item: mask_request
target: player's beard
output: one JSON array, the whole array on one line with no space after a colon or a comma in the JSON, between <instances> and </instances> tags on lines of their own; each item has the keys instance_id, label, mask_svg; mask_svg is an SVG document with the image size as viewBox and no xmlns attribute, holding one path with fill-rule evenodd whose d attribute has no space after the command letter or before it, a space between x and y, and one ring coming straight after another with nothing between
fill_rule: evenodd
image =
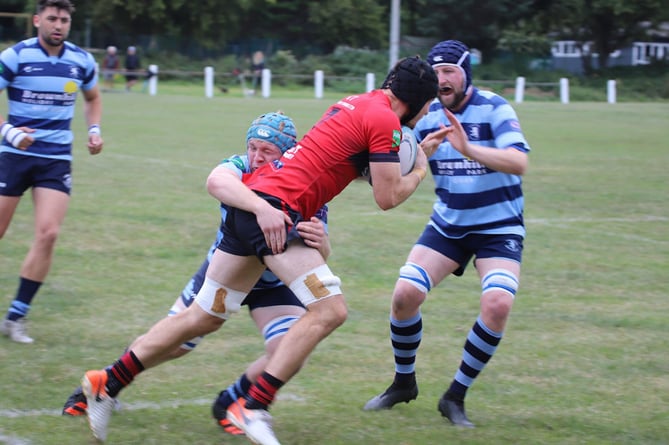
<instances>
[{"instance_id":1,"label":"player's beard","mask_svg":"<svg viewBox=\"0 0 669 445\"><path fill-rule=\"evenodd\" d=\"M66 35L61 33L59 38L52 38L51 35L46 36L42 36L43 38L44 43L52 47L58 47L62 46L63 42L64 41L66 36L64 36Z\"/></svg>"},{"instance_id":2,"label":"player's beard","mask_svg":"<svg viewBox=\"0 0 669 445\"><path fill-rule=\"evenodd\" d=\"M458 90L453 92L453 94L448 96L447 98L443 98L440 94L439 99L443 107L447 108L450 111L454 112L459 110L465 99L467 94L462 90Z\"/></svg>"}]
</instances>

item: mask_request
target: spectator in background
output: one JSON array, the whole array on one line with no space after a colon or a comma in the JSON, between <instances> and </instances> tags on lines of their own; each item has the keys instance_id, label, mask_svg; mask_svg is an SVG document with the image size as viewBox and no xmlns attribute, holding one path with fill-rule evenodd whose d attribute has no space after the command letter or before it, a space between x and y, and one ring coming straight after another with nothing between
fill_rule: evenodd
<instances>
[{"instance_id":1,"label":"spectator in background","mask_svg":"<svg viewBox=\"0 0 669 445\"><path fill-rule=\"evenodd\" d=\"M120 66L120 62L119 57L117 53L117 48L114 46L107 46L106 53L102 63L104 86L104 90L113 90L114 79L115 73L119 70Z\"/></svg>"},{"instance_id":2,"label":"spectator in background","mask_svg":"<svg viewBox=\"0 0 669 445\"><path fill-rule=\"evenodd\" d=\"M125 61L125 67L126 89L129 92L133 86L137 83L138 79L138 74L141 66L139 56L137 55L136 46L128 46Z\"/></svg>"},{"instance_id":3,"label":"spectator in background","mask_svg":"<svg viewBox=\"0 0 669 445\"><path fill-rule=\"evenodd\" d=\"M256 87L259 85L262 77L262 72L265 67L264 55L262 51L257 51L253 53L251 67L252 81L250 94L255 94Z\"/></svg>"}]
</instances>

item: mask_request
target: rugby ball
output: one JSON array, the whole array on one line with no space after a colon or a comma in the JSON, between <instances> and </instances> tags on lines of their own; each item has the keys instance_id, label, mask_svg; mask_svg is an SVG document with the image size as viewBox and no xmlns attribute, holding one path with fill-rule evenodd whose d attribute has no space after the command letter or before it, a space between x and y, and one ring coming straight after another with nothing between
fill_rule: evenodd
<instances>
[{"instance_id":1,"label":"rugby ball","mask_svg":"<svg viewBox=\"0 0 669 445\"><path fill-rule=\"evenodd\" d=\"M402 135L398 153L400 161L401 172L402 176L406 175L413 170L417 154L418 147L416 139L412 129L406 126L402 126Z\"/></svg>"}]
</instances>

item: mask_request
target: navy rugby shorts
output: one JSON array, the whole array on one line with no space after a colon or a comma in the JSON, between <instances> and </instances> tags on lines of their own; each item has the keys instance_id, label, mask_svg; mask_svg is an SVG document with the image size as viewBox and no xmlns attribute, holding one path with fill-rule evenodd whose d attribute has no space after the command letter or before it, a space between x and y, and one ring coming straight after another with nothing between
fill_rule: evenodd
<instances>
[{"instance_id":1,"label":"navy rugby shorts","mask_svg":"<svg viewBox=\"0 0 669 445\"><path fill-rule=\"evenodd\" d=\"M448 238L439 233L432 225L428 224L416 243L427 247L436 251L458 263L460 266L453 275L461 276L472 257L481 258L504 258L520 263L522 258L523 242L523 237L515 234L470 234L460 238Z\"/></svg>"},{"instance_id":2,"label":"navy rugby shorts","mask_svg":"<svg viewBox=\"0 0 669 445\"><path fill-rule=\"evenodd\" d=\"M58 190L70 195L72 186L71 173L71 161L17 154L8 152L0 152L0 195L7 196L22 196L25 191L30 188L40 187Z\"/></svg>"},{"instance_id":3,"label":"navy rugby shorts","mask_svg":"<svg viewBox=\"0 0 669 445\"><path fill-rule=\"evenodd\" d=\"M223 237L217 248L225 252L240 256L250 256L255 255L262 261L264 256L273 255L272 250L266 243L264 235L257 222L255 214L235 208L229 208L225 220L221 225L221 230ZM277 198L259 193L260 196L267 201L274 207L283 211L292 219L292 225L287 228L287 242L297 239L301 239L296 229L296 225L304 219L299 212L293 210L285 205L282 201Z\"/></svg>"}]
</instances>

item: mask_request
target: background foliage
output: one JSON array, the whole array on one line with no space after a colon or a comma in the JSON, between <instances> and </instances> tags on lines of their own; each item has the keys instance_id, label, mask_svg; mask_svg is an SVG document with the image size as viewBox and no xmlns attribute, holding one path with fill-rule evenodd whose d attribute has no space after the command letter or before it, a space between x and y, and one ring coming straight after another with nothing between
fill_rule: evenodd
<instances>
[{"instance_id":1,"label":"background foliage","mask_svg":"<svg viewBox=\"0 0 669 445\"><path fill-rule=\"evenodd\" d=\"M73 33L76 41L90 47L139 45L145 51L176 52L199 58L233 54L239 57L246 57L259 48L269 55L281 50L290 51L300 59L309 55L330 53L340 46L378 50L387 50L391 2L387 0L325 0L317 2L302 0L210 0L195 1L178 0L75 0L77 11L74 16ZM646 38L645 31L669 19L669 10L665 0L510 0L490 1L468 0L406 0L401 2L401 35L427 38L432 42L455 37L493 57L498 50L512 50L517 53L544 56L549 54L549 43L556 39L569 39L594 42L591 52L598 52L604 56L637 38ZM0 12L33 12L35 1L1 0ZM12 21L0 18L0 24L12 28ZM14 24L14 32L20 32L26 27Z\"/></svg>"}]
</instances>

